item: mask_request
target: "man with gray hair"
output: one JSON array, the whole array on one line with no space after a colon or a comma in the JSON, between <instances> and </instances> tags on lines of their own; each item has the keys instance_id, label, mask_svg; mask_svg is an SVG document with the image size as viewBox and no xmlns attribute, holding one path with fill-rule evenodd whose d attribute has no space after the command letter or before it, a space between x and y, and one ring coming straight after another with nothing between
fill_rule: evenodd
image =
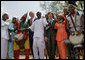
<instances>
[{"instance_id":1,"label":"man with gray hair","mask_svg":"<svg viewBox=\"0 0 85 60\"><path fill-rule=\"evenodd\" d=\"M29 36L30 46L33 57L34 57L33 50L33 33L30 29L29 31ZM33 24L34 20L34 14L31 10L29 14L30 18L28 21L29 26L31 26Z\"/></svg>"}]
</instances>

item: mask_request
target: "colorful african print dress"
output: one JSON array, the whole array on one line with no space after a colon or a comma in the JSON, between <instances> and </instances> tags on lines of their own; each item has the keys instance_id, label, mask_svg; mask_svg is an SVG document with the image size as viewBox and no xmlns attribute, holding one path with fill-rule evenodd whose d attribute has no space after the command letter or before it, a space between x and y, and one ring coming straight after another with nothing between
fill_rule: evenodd
<instances>
[{"instance_id":1,"label":"colorful african print dress","mask_svg":"<svg viewBox=\"0 0 85 60\"><path fill-rule=\"evenodd\" d=\"M25 41L24 46L21 50L18 44L14 41L15 43L14 44L14 48L15 58L18 59L19 59L20 52L22 55L24 53L26 55L26 59L29 59L30 47L29 38L28 34L28 30L25 30ZM19 26L18 25L19 30L21 28L28 28L28 24L27 23L23 24L20 20L18 24ZM21 31L18 31L18 33L21 33Z\"/></svg>"}]
</instances>

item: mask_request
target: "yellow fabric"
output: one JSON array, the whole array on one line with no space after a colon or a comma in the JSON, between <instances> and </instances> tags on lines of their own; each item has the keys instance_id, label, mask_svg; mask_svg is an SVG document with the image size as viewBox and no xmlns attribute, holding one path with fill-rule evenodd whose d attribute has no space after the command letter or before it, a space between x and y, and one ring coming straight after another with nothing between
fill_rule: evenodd
<instances>
[{"instance_id":1,"label":"yellow fabric","mask_svg":"<svg viewBox=\"0 0 85 60\"><path fill-rule=\"evenodd\" d=\"M25 42L24 47L25 45L25 49L30 49L29 37L28 35L26 42L25 40ZM18 45L15 41L14 39L14 50L19 50L20 49Z\"/></svg>"},{"instance_id":2,"label":"yellow fabric","mask_svg":"<svg viewBox=\"0 0 85 60\"><path fill-rule=\"evenodd\" d=\"M20 49L18 45L15 41L14 39L14 50L19 50Z\"/></svg>"},{"instance_id":3,"label":"yellow fabric","mask_svg":"<svg viewBox=\"0 0 85 60\"><path fill-rule=\"evenodd\" d=\"M26 39L24 46L25 46L25 49L30 49L29 37L27 37L27 41Z\"/></svg>"}]
</instances>

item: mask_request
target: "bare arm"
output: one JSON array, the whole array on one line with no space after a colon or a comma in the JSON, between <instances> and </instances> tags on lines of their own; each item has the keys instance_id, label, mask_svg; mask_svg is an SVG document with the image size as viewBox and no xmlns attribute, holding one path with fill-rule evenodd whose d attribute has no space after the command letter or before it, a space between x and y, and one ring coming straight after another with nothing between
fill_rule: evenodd
<instances>
[{"instance_id":1,"label":"bare arm","mask_svg":"<svg viewBox=\"0 0 85 60\"><path fill-rule=\"evenodd\" d=\"M83 13L81 17L82 29L84 29L84 17Z\"/></svg>"},{"instance_id":2,"label":"bare arm","mask_svg":"<svg viewBox=\"0 0 85 60\"><path fill-rule=\"evenodd\" d=\"M69 22L70 21L66 20L66 29L69 30Z\"/></svg>"},{"instance_id":3,"label":"bare arm","mask_svg":"<svg viewBox=\"0 0 85 60\"><path fill-rule=\"evenodd\" d=\"M11 32L12 31L8 30L9 38L9 42L13 41L11 39Z\"/></svg>"},{"instance_id":4,"label":"bare arm","mask_svg":"<svg viewBox=\"0 0 85 60\"><path fill-rule=\"evenodd\" d=\"M79 31L80 35L84 30L84 15L82 13L81 19L80 17L82 27L81 28Z\"/></svg>"}]
</instances>

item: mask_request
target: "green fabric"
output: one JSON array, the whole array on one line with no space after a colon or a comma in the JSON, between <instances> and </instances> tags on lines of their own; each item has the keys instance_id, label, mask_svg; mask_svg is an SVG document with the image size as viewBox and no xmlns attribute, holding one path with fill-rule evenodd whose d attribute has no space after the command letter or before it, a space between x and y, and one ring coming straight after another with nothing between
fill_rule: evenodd
<instances>
[{"instance_id":1,"label":"green fabric","mask_svg":"<svg viewBox=\"0 0 85 60\"><path fill-rule=\"evenodd\" d=\"M19 28L28 28L28 23L26 22L25 24L20 21L19 24Z\"/></svg>"}]
</instances>

